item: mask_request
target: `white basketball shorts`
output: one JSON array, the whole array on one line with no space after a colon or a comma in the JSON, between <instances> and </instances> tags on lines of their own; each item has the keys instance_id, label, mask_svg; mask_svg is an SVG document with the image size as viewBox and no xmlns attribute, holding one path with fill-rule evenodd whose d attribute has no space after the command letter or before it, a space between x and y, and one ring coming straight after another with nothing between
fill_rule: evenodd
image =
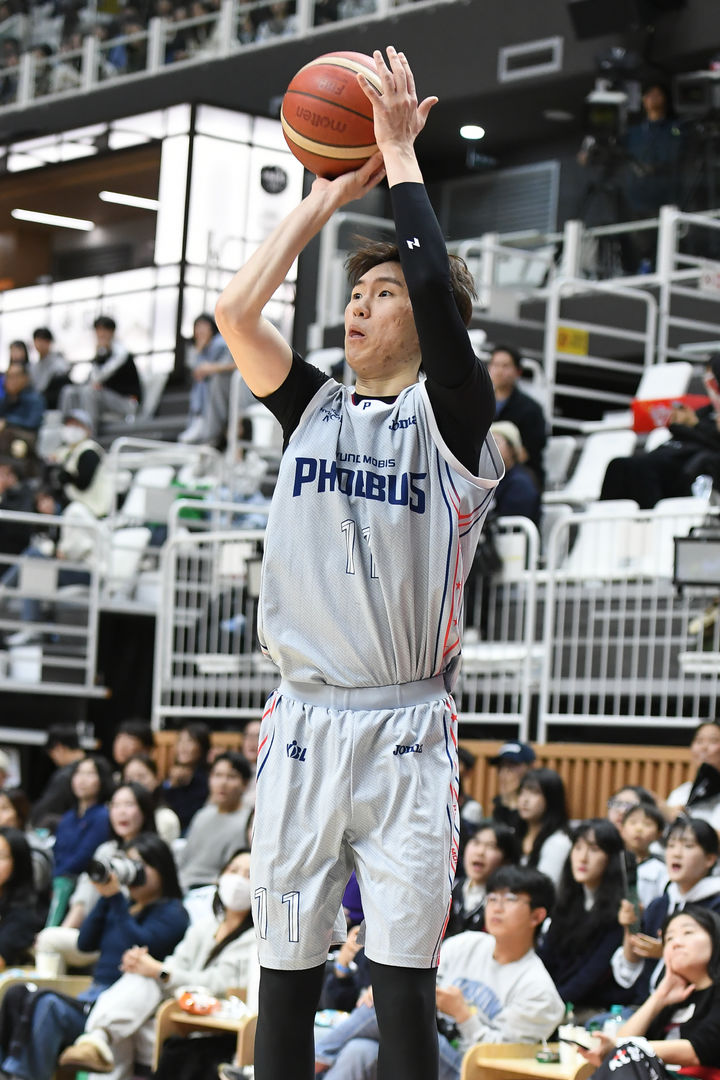
<instances>
[{"instance_id":1,"label":"white basketball shorts","mask_svg":"<svg viewBox=\"0 0 720 1080\"><path fill-rule=\"evenodd\" d=\"M257 767L257 789L251 872L255 920L261 965L269 968L298 970L322 965L338 936L333 929L350 872L356 869L366 922L365 954L373 961L401 967L428 968L437 965L448 913L458 851L457 717L454 703L439 678L401 686L350 690L313 684L282 684L269 699L262 721Z\"/></svg>"}]
</instances>

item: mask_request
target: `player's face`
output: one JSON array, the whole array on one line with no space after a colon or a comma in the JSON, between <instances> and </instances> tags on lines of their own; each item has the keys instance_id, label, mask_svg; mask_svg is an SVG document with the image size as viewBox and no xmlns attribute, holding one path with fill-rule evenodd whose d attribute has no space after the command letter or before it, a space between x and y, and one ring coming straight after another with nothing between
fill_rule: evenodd
<instances>
[{"instance_id":1,"label":"player's face","mask_svg":"<svg viewBox=\"0 0 720 1080\"><path fill-rule=\"evenodd\" d=\"M420 362L419 343L408 292L400 264L396 262L386 262L369 269L352 289L350 300L345 310L345 352L348 363L358 377L358 382L392 379L407 371L410 375L407 385L416 380Z\"/></svg>"}]
</instances>

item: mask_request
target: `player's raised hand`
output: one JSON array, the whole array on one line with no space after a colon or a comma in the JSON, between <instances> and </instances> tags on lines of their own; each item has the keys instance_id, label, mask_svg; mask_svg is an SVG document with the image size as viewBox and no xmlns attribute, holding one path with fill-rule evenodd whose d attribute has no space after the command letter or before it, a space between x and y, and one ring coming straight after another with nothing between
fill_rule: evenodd
<instances>
[{"instance_id":1,"label":"player's raised hand","mask_svg":"<svg viewBox=\"0 0 720 1080\"><path fill-rule=\"evenodd\" d=\"M411 147L425 124L430 110L437 102L437 97L431 96L418 103L414 77L404 53L398 53L392 45L386 48L387 61L380 50L375 50L373 56L381 83L382 90L380 94L364 75L358 73L358 81L372 105L376 143L383 154L391 147Z\"/></svg>"}]
</instances>

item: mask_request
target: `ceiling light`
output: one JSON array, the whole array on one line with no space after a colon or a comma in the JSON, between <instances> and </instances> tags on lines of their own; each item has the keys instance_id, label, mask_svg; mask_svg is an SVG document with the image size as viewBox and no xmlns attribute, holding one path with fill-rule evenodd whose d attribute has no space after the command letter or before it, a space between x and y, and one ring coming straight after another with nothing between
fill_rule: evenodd
<instances>
[{"instance_id":1,"label":"ceiling light","mask_svg":"<svg viewBox=\"0 0 720 1080\"><path fill-rule=\"evenodd\" d=\"M141 197L132 195L104 190L99 192L99 198L106 202L155 211L159 209L159 200Z\"/></svg>"},{"instance_id":2,"label":"ceiling light","mask_svg":"<svg viewBox=\"0 0 720 1080\"><path fill-rule=\"evenodd\" d=\"M473 124L462 125L460 132L461 137L467 140L477 140L482 139L485 135L485 130L483 127Z\"/></svg>"},{"instance_id":3,"label":"ceiling light","mask_svg":"<svg viewBox=\"0 0 720 1080\"><path fill-rule=\"evenodd\" d=\"M90 231L95 228L95 223L89 220L32 211L21 209L14 209L10 212L12 217L21 220L84 231Z\"/></svg>"}]
</instances>

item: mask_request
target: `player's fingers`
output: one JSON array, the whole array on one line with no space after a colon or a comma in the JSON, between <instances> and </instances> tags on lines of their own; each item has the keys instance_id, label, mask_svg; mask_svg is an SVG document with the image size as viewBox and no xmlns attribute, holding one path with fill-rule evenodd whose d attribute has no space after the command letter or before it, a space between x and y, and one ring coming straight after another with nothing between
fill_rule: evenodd
<instances>
[{"instance_id":1,"label":"player's fingers","mask_svg":"<svg viewBox=\"0 0 720 1080\"><path fill-rule=\"evenodd\" d=\"M392 75L384 56L380 50L373 50L373 59L375 63L377 72L383 87L391 85L393 80Z\"/></svg>"},{"instance_id":2,"label":"player's fingers","mask_svg":"<svg viewBox=\"0 0 720 1080\"><path fill-rule=\"evenodd\" d=\"M430 111L434 105L438 103L438 98L433 96L425 99L423 101L418 107L418 116L423 126L424 126Z\"/></svg>"},{"instance_id":3,"label":"player's fingers","mask_svg":"<svg viewBox=\"0 0 720 1080\"><path fill-rule=\"evenodd\" d=\"M416 90L414 78L412 71L405 55L403 52L398 52L398 59L402 65L405 75L407 88L408 92L412 97L416 97Z\"/></svg>"}]
</instances>

